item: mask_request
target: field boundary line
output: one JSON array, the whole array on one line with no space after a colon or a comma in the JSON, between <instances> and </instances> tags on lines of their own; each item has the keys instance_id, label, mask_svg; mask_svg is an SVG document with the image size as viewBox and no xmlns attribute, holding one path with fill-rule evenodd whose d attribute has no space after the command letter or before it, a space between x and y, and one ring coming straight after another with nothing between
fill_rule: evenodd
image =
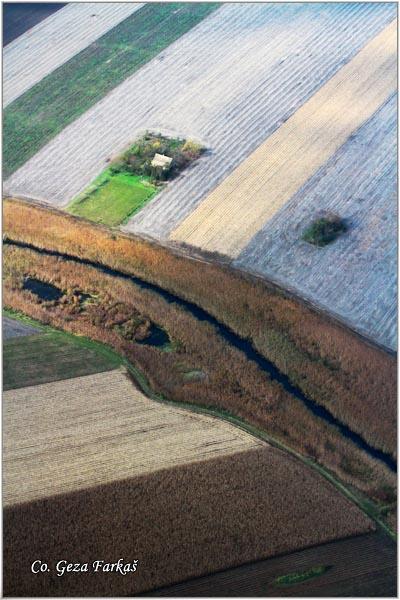
<instances>
[{"instance_id":1,"label":"field boundary line","mask_svg":"<svg viewBox=\"0 0 400 600\"><path fill-rule=\"evenodd\" d=\"M27 31L5 47L3 51L3 68L4 72L3 87L3 109L52 72L64 64L126 18L141 8L143 3L124 3L117 4L108 2L95 5L79 3L75 4L69 4ZM48 53L48 43L52 47L52 51Z\"/></svg>"},{"instance_id":2,"label":"field boundary line","mask_svg":"<svg viewBox=\"0 0 400 600\"><path fill-rule=\"evenodd\" d=\"M204 414L227 421L246 432L280 450L289 454L310 468L314 469L335 487L343 495L354 504L376 524L392 541L396 542L397 536L381 518L380 509L370 500L362 496L360 492L353 492L327 469L315 461L306 457L269 434L227 411L211 406L204 406L180 402L169 399L153 390L145 374L129 361L108 345L94 341L84 336L77 336L39 322L43 329L50 332L56 332L63 336L81 339L82 343L91 345L98 348L103 346L103 350L120 360L120 365L124 367L129 375L132 382L143 394L152 400L189 411ZM18 311L3 308L3 311L7 316L37 325L36 321Z\"/></svg>"},{"instance_id":3,"label":"field boundary line","mask_svg":"<svg viewBox=\"0 0 400 600\"><path fill-rule=\"evenodd\" d=\"M236 258L244 248L265 223L275 215L306 182L346 141L360 126L370 118L396 89L397 37L396 19L369 42L345 65L202 201L196 209L170 234L169 238L211 251L223 253Z\"/></svg>"}]
</instances>

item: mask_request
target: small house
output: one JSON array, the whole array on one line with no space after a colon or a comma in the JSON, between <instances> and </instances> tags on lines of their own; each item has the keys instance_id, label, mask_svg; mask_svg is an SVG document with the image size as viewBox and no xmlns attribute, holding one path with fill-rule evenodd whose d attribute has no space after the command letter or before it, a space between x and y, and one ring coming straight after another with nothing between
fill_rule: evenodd
<instances>
[{"instance_id":1,"label":"small house","mask_svg":"<svg viewBox=\"0 0 400 600\"><path fill-rule=\"evenodd\" d=\"M172 162L172 158L168 157L168 156L156 153L151 163L152 168L153 167L158 167L163 169L164 170L168 170Z\"/></svg>"}]
</instances>

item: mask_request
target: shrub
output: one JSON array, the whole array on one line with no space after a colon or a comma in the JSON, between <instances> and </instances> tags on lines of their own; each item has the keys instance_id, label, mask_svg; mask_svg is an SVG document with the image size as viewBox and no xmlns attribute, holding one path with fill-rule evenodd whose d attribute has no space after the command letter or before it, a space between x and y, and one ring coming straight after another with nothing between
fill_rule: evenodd
<instances>
[{"instance_id":1,"label":"shrub","mask_svg":"<svg viewBox=\"0 0 400 600\"><path fill-rule=\"evenodd\" d=\"M311 224L303 233L302 239L307 242L317 246L322 247L334 241L339 235L347 230L347 225L339 216L332 214L314 220Z\"/></svg>"},{"instance_id":2,"label":"shrub","mask_svg":"<svg viewBox=\"0 0 400 600\"><path fill-rule=\"evenodd\" d=\"M128 150L123 153L121 157L117 158L112 167L114 172L116 173L125 171L136 175L145 175L151 178L152 183L169 179L174 177L187 167L190 163L199 158L203 150L200 144L190 140L185 140L178 138L169 138L160 134L154 134L147 131L143 136L136 141ZM156 153L163 154L173 159L169 169L163 170L152 167L151 163Z\"/></svg>"}]
</instances>

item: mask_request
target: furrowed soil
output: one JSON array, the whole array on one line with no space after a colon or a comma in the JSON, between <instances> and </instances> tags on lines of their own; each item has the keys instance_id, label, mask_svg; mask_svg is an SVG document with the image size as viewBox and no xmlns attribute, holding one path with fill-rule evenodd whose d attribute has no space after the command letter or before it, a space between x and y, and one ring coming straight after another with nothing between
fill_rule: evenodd
<instances>
[{"instance_id":1,"label":"furrowed soil","mask_svg":"<svg viewBox=\"0 0 400 600\"><path fill-rule=\"evenodd\" d=\"M395 498L395 474L382 461L372 457L348 439L342 436L339 430L314 414L276 378L270 376L240 350L227 342L214 324L197 318L177 302L169 301L154 290L144 288L128 278L104 272L97 268L60 257L52 256L6 244L4 251L4 304L55 327L105 343L111 346L145 374L153 390L175 401L214 407L232 413L261 428L298 451L317 460L345 481L368 493L370 497L384 503L393 502ZM26 273L33 277L67 291L60 301L44 301L22 287ZM171 341L165 349L138 342L151 330L151 325L161 327ZM96 298L94 302L82 303L74 301L76 290ZM310 433L305 439L304 430ZM201 377L191 375L201 373Z\"/></svg>"},{"instance_id":2,"label":"furrowed soil","mask_svg":"<svg viewBox=\"0 0 400 600\"><path fill-rule=\"evenodd\" d=\"M349 138L339 149L258 232L234 262L236 266L277 282L283 287L296 290L298 294L332 313L340 314L345 321L356 325L358 330L389 348L397 349L397 231L394 225L397 220L397 158L396 154L397 94L393 94L372 117ZM332 213L340 216L347 226L347 231L322 250L302 240L304 233L313 221L323 215Z\"/></svg>"},{"instance_id":3,"label":"furrowed soil","mask_svg":"<svg viewBox=\"0 0 400 600\"><path fill-rule=\"evenodd\" d=\"M4 588L6 595L63 596L68 595L111 596L130 595L218 570L326 541L372 530L371 523L357 508L342 497L321 477L278 450L266 447L146 473L86 489L5 507L4 550ZM56 564L61 556L73 556L75 561L92 564L94 555L111 562L117 556L139 561L137 571L124 577L115 572L70 574L75 576L58 577L55 569L43 576L31 574L30 565L39 556L45 556L49 564ZM152 432L152 444L156 446L157 432ZM166 447L160 444L159 452L166 452Z\"/></svg>"},{"instance_id":4,"label":"furrowed soil","mask_svg":"<svg viewBox=\"0 0 400 600\"><path fill-rule=\"evenodd\" d=\"M126 371L119 369L7 391L4 396L5 446L4 503L8 506L134 477L183 464L189 464L220 456L235 454L252 449L266 447L265 443L223 420L162 404L149 399L133 385ZM27 438L31 441L26 449Z\"/></svg>"},{"instance_id":5,"label":"furrowed soil","mask_svg":"<svg viewBox=\"0 0 400 600\"><path fill-rule=\"evenodd\" d=\"M396 544L380 534L374 533L329 543L279 557L257 562L157 590L148 594L149 596L190 597L230 597L234 596L251 597L395 597L397 588L396 571L397 563ZM298 584L282 586L276 585L276 579L290 573L303 573L317 565L328 567L323 575Z\"/></svg>"},{"instance_id":6,"label":"furrowed soil","mask_svg":"<svg viewBox=\"0 0 400 600\"><path fill-rule=\"evenodd\" d=\"M115 87L169 45L193 27L219 6L214 3L149 3L112 29L24 93L5 109L3 127L4 139L3 176L7 177L38 151L64 128L100 100Z\"/></svg>"},{"instance_id":7,"label":"furrowed soil","mask_svg":"<svg viewBox=\"0 0 400 600\"><path fill-rule=\"evenodd\" d=\"M6 46L16 38L48 17L65 6L65 3L40 3L34 4L30 2L21 3L4 3L3 8L3 46Z\"/></svg>"},{"instance_id":8,"label":"furrowed soil","mask_svg":"<svg viewBox=\"0 0 400 600\"><path fill-rule=\"evenodd\" d=\"M34 14L46 13L46 7L57 7L63 9L30 30L4 49L3 58L3 108L9 104L68 60L142 6L141 4L109 3L105 2L95 6L91 3L68 4L64 9L62 4L30 4L30 10L23 4L25 10L18 9L21 5L4 4L5 15L8 9L16 13L30 12Z\"/></svg>"},{"instance_id":9,"label":"furrowed soil","mask_svg":"<svg viewBox=\"0 0 400 600\"><path fill-rule=\"evenodd\" d=\"M142 239L107 230L59 212L21 201L4 200L4 234L10 239L89 260L138 277L162 288L202 308L244 339L250 340L256 350L274 364L308 397L330 410L332 414L368 440L370 444L395 455L396 449L396 360L394 356L375 346L277 287L225 266L217 256L192 258Z\"/></svg>"},{"instance_id":10,"label":"furrowed soil","mask_svg":"<svg viewBox=\"0 0 400 600\"><path fill-rule=\"evenodd\" d=\"M236 258L257 232L339 148L359 126L363 124L396 90L397 25L394 21L369 43L279 128L245 161L224 180L171 234L170 238Z\"/></svg>"}]
</instances>

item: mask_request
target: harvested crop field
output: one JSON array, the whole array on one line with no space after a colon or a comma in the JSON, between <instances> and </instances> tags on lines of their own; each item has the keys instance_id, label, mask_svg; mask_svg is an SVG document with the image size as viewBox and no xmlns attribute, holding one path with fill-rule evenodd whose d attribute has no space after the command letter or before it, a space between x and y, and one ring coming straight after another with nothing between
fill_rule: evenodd
<instances>
[{"instance_id":1,"label":"harvested crop field","mask_svg":"<svg viewBox=\"0 0 400 600\"><path fill-rule=\"evenodd\" d=\"M209 251L236 257L258 231L292 196L338 149L396 90L397 25L394 21L371 41L324 85L246 160L209 195L171 234L172 239Z\"/></svg>"},{"instance_id":2,"label":"harvested crop field","mask_svg":"<svg viewBox=\"0 0 400 600\"><path fill-rule=\"evenodd\" d=\"M245 451L252 448L265 447L264 443L235 427L218 419L166 406L148 399L134 386L124 370L119 369L8 391L4 393L4 416L5 436L4 459L4 501L6 506L94 486L180 465ZM29 448L25 448L25 441L30 438Z\"/></svg>"},{"instance_id":3,"label":"harvested crop field","mask_svg":"<svg viewBox=\"0 0 400 600\"><path fill-rule=\"evenodd\" d=\"M3 347L3 389L8 390L46 383L113 369L120 364L120 360L102 348L86 342L75 337L56 332L40 332L32 327L27 327L32 333L18 334L26 337L6 338ZM27 325L17 322L19 327L26 331Z\"/></svg>"},{"instance_id":4,"label":"harvested crop field","mask_svg":"<svg viewBox=\"0 0 400 600\"><path fill-rule=\"evenodd\" d=\"M291 199L283 208L264 225L238 257L235 264L243 269L250 270L295 291L315 304L335 313L360 331L390 349L396 349L397 339L397 232L395 224L397 219L397 173L396 140L397 98L394 94L335 154ZM302 232L323 211L333 211L340 215L348 225L348 231L322 250L301 240Z\"/></svg>"},{"instance_id":5,"label":"harvested crop field","mask_svg":"<svg viewBox=\"0 0 400 600\"><path fill-rule=\"evenodd\" d=\"M6 340L17 337L29 336L38 333L38 329L35 328L27 324L22 322L3 315L2 324L3 340ZM3 377L4 379L4 372ZM3 359L4 362L4 356Z\"/></svg>"},{"instance_id":6,"label":"harvested crop field","mask_svg":"<svg viewBox=\"0 0 400 600\"><path fill-rule=\"evenodd\" d=\"M337 541L262 561L257 562L157 590L145 595L163 597L231 597L235 596L250 597L392 597L396 596L397 583L396 574L397 561L396 544L381 534L375 533ZM288 573L303 573L317 565L329 567L323 575L298 584L281 586L276 584L276 580Z\"/></svg>"},{"instance_id":7,"label":"harvested crop field","mask_svg":"<svg viewBox=\"0 0 400 600\"><path fill-rule=\"evenodd\" d=\"M5 109L3 130L4 144L3 170L6 178L62 130L98 102L126 78L132 74L216 9L218 5L211 3L148 3L105 34L28 90ZM106 120L101 119L102 127L97 127L92 120L86 143L98 145L97 134L113 126ZM70 175L75 176L81 156L76 154L71 164L67 158L64 146L64 156L61 162L69 165ZM120 3L111 5L113 11L115 6L131 12L137 5ZM128 98L125 106L131 113L136 100ZM125 125L125 136L129 134L129 120ZM116 107L115 117L121 110ZM53 176L48 172L46 181ZM125 137L125 144L132 140ZM108 157L103 155L103 162ZM67 198L72 199L76 193ZM105 149L101 143L100 149Z\"/></svg>"},{"instance_id":8,"label":"harvested crop field","mask_svg":"<svg viewBox=\"0 0 400 600\"><path fill-rule=\"evenodd\" d=\"M127 226L131 230L166 238L182 219L231 171L254 150L364 46L396 17L396 9L392 4L239 4L224 4L126 80L78 119L33 157L6 182L5 192L41 199L58 206L64 206L81 191L107 166L106 159L118 153L145 129L169 132L202 141L211 152L174 182L174 186L164 191L145 207ZM107 123L107 127L94 129L94 121Z\"/></svg>"},{"instance_id":9,"label":"harvested crop field","mask_svg":"<svg viewBox=\"0 0 400 600\"><path fill-rule=\"evenodd\" d=\"M3 107L8 105L30 88L92 43L123 20L139 9L144 5L137 3L106 3L87 3L69 4L28 31L6 47L3 52Z\"/></svg>"},{"instance_id":10,"label":"harvested crop field","mask_svg":"<svg viewBox=\"0 0 400 600\"><path fill-rule=\"evenodd\" d=\"M4 555L4 588L6 595L64 595L78 592L92 595L115 595L136 593L245 562L371 530L371 522L321 477L294 459L223 422L152 402L136 391L124 373L118 371L6 392L4 396L4 490L5 506ZM140 561L136 573L125 577L112 573L59 578L55 569L43 576L31 575L28 566L39 556L45 556L49 564L54 565L63 556L72 555L84 562L90 557L126 557ZM27 435L32 443L26 448ZM96 401L88 405L88 397ZM107 419L98 417L106 413Z\"/></svg>"}]
</instances>

